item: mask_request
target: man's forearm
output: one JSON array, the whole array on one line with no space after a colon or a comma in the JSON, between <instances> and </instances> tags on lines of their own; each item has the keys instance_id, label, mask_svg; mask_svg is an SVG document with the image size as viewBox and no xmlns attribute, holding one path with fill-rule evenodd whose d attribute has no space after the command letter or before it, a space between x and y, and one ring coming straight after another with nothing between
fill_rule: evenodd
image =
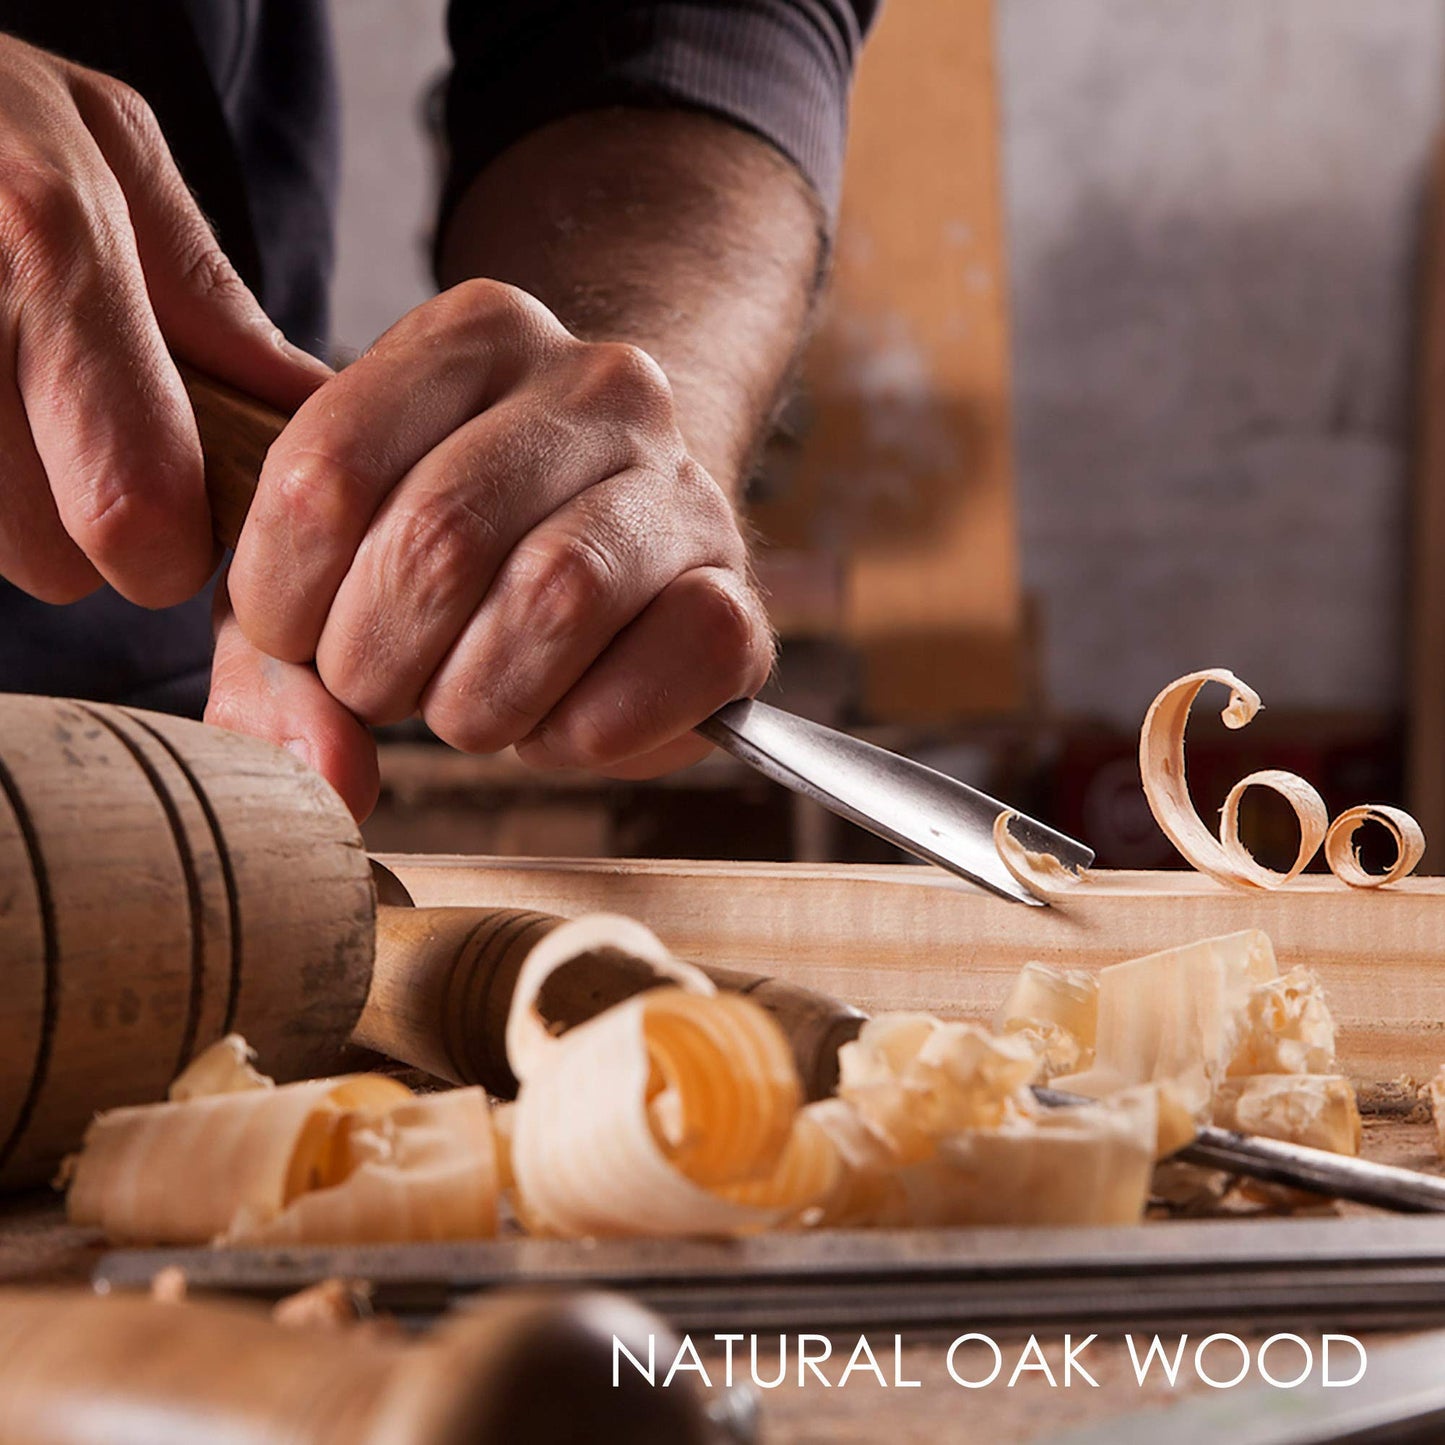
<instances>
[{"instance_id":1,"label":"man's forearm","mask_svg":"<svg viewBox=\"0 0 1445 1445\"><path fill-rule=\"evenodd\" d=\"M476 275L510 282L537 296L582 339L623 339L643 347L660 363L674 387L680 428L691 452L736 499L806 328L820 262L822 229L818 204L798 173L766 143L719 120L683 111L618 110L582 113L544 127L510 148L472 181L453 214L441 246L440 277L448 285Z\"/></svg>"}]
</instances>

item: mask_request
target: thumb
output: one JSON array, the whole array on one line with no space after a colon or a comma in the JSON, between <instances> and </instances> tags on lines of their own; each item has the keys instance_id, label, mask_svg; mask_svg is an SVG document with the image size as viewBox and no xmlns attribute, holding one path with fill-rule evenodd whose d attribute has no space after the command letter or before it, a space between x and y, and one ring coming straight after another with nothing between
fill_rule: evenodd
<instances>
[{"instance_id":1,"label":"thumb","mask_svg":"<svg viewBox=\"0 0 1445 1445\"><path fill-rule=\"evenodd\" d=\"M277 660L257 650L247 640L233 617L223 578L216 591L215 644L210 693L205 714L206 722L273 742L291 751L332 785L358 821L364 820L375 806L379 792L377 749L369 730L327 691L312 667Z\"/></svg>"},{"instance_id":2,"label":"thumb","mask_svg":"<svg viewBox=\"0 0 1445 1445\"><path fill-rule=\"evenodd\" d=\"M206 372L277 407L291 411L333 374L328 366L286 341L227 259L178 170L157 120L142 96L107 77L71 66L67 75L78 112L124 192L150 301L162 333L173 351Z\"/></svg>"}]
</instances>

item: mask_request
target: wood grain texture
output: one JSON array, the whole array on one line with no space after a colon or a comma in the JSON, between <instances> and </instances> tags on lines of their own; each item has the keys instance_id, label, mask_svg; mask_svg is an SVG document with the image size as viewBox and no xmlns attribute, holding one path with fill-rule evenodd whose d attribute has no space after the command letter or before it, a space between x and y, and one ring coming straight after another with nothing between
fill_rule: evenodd
<instances>
[{"instance_id":1,"label":"wood grain texture","mask_svg":"<svg viewBox=\"0 0 1445 1445\"><path fill-rule=\"evenodd\" d=\"M0 961L4 967L4 986L0 996L0 1152L13 1137L25 1106L45 1031L50 933L32 857L28 817L22 821L10 796L14 785L0 766Z\"/></svg>"},{"instance_id":2,"label":"wood grain texture","mask_svg":"<svg viewBox=\"0 0 1445 1445\"><path fill-rule=\"evenodd\" d=\"M287 422L286 415L180 362L178 366L191 401L203 448L207 491L211 504L215 535L225 547L234 547L241 532L268 449Z\"/></svg>"},{"instance_id":3,"label":"wood grain texture","mask_svg":"<svg viewBox=\"0 0 1445 1445\"><path fill-rule=\"evenodd\" d=\"M121 737L84 705L43 699L0 698L0 733L13 802L28 818L31 837L31 875L48 917L44 1021L38 1035L3 1040L3 1050L34 1051L34 1065L0 1169L0 1179L11 1185L44 1181L63 1150L77 1142L93 1111L139 1098L162 1098L183 1047L191 985L192 929L185 866L169 819L151 781ZM18 942L0 937L5 976L34 967L31 954L11 955Z\"/></svg>"},{"instance_id":4,"label":"wood grain texture","mask_svg":"<svg viewBox=\"0 0 1445 1445\"><path fill-rule=\"evenodd\" d=\"M378 910L376 950L369 996L355 1034L356 1042L456 1084L481 1084L494 1096L513 1097L517 1086L506 1058L505 1029L512 993L523 962L537 943L563 921L555 915L508 909L382 907Z\"/></svg>"},{"instance_id":5,"label":"wood grain texture","mask_svg":"<svg viewBox=\"0 0 1445 1445\"><path fill-rule=\"evenodd\" d=\"M280 748L200 724L133 710L44 698L0 696L0 968L7 984L0 1012L0 1188L47 1180L97 1110L162 1098L171 1078L195 1053L232 1028L245 1033L279 1079L330 1072L363 1006L370 973L374 900L369 866L353 821L332 789Z\"/></svg>"},{"instance_id":6,"label":"wood grain texture","mask_svg":"<svg viewBox=\"0 0 1445 1445\"><path fill-rule=\"evenodd\" d=\"M225 1029L241 1032L262 1052L268 1072L281 1080L316 1076L334 1069L338 1050L359 1017L370 981L376 895L359 834L344 804L325 780L283 749L237 733L156 714L144 714L144 722L192 777L198 798L203 797L214 835L222 842L233 900L233 1000Z\"/></svg>"},{"instance_id":7,"label":"wood grain texture","mask_svg":"<svg viewBox=\"0 0 1445 1445\"><path fill-rule=\"evenodd\" d=\"M421 905L512 906L564 914L607 909L636 916L684 959L772 974L868 1009L913 1008L986 1021L1002 1003L1018 968L1031 958L1092 969L1202 937L1258 926L1270 934L1283 967L1303 963L1318 969L1338 1025L1342 1068L1359 1079L1430 1076L1445 1059L1445 879L1412 878L1385 890L1362 892L1311 874L1276 892L1235 890L1187 873L1098 873L1050 909L1028 909L994 898L931 869L907 866L505 859L391 855L383 858Z\"/></svg>"}]
</instances>

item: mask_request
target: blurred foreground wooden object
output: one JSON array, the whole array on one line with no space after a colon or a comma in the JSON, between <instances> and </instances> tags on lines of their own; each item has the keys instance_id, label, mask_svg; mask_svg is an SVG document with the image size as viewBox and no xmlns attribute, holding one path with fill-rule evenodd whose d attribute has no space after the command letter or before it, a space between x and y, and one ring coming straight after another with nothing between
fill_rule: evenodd
<instances>
[{"instance_id":1,"label":"blurred foreground wooden object","mask_svg":"<svg viewBox=\"0 0 1445 1445\"><path fill-rule=\"evenodd\" d=\"M682 1381L654 1390L632 1369L611 1383L614 1334L644 1360L653 1334L670 1360L665 1326L630 1301L604 1294L499 1297L454 1318L421 1344L356 1328L286 1327L273 1323L265 1311L227 1303L156 1303L149 1298L15 1290L0 1293L0 1439L7 1445L428 1445L564 1445L570 1442L627 1442L631 1445L690 1445L711 1438L699 1399Z\"/></svg>"}]
</instances>

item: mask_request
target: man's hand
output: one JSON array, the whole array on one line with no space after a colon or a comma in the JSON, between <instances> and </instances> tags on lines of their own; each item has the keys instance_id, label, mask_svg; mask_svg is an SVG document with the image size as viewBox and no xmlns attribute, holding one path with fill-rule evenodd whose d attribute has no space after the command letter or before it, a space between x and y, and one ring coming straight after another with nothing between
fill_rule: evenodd
<instances>
[{"instance_id":1,"label":"man's hand","mask_svg":"<svg viewBox=\"0 0 1445 1445\"><path fill-rule=\"evenodd\" d=\"M151 607L177 603L201 589L216 562L195 422L169 352L278 405L295 406L330 371L287 345L226 260L170 157L154 116L134 90L0 35L0 508L0 575L45 602L70 603L107 581L131 601Z\"/></svg>"},{"instance_id":2,"label":"man's hand","mask_svg":"<svg viewBox=\"0 0 1445 1445\"><path fill-rule=\"evenodd\" d=\"M233 617L222 616L208 717L306 750L360 813L370 806L375 771L356 721L386 724L419 712L440 738L468 752L492 752L511 744L534 766L581 766L618 776L643 777L691 762L708 750L689 730L719 705L758 689L772 665L772 634L748 577L746 548L728 498L682 443L667 379L643 350L618 342L580 342L539 302L509 285L469 280L408 314L363 357L313 394L272 447L228 578Z\"/></svg>"}]
</instances>

